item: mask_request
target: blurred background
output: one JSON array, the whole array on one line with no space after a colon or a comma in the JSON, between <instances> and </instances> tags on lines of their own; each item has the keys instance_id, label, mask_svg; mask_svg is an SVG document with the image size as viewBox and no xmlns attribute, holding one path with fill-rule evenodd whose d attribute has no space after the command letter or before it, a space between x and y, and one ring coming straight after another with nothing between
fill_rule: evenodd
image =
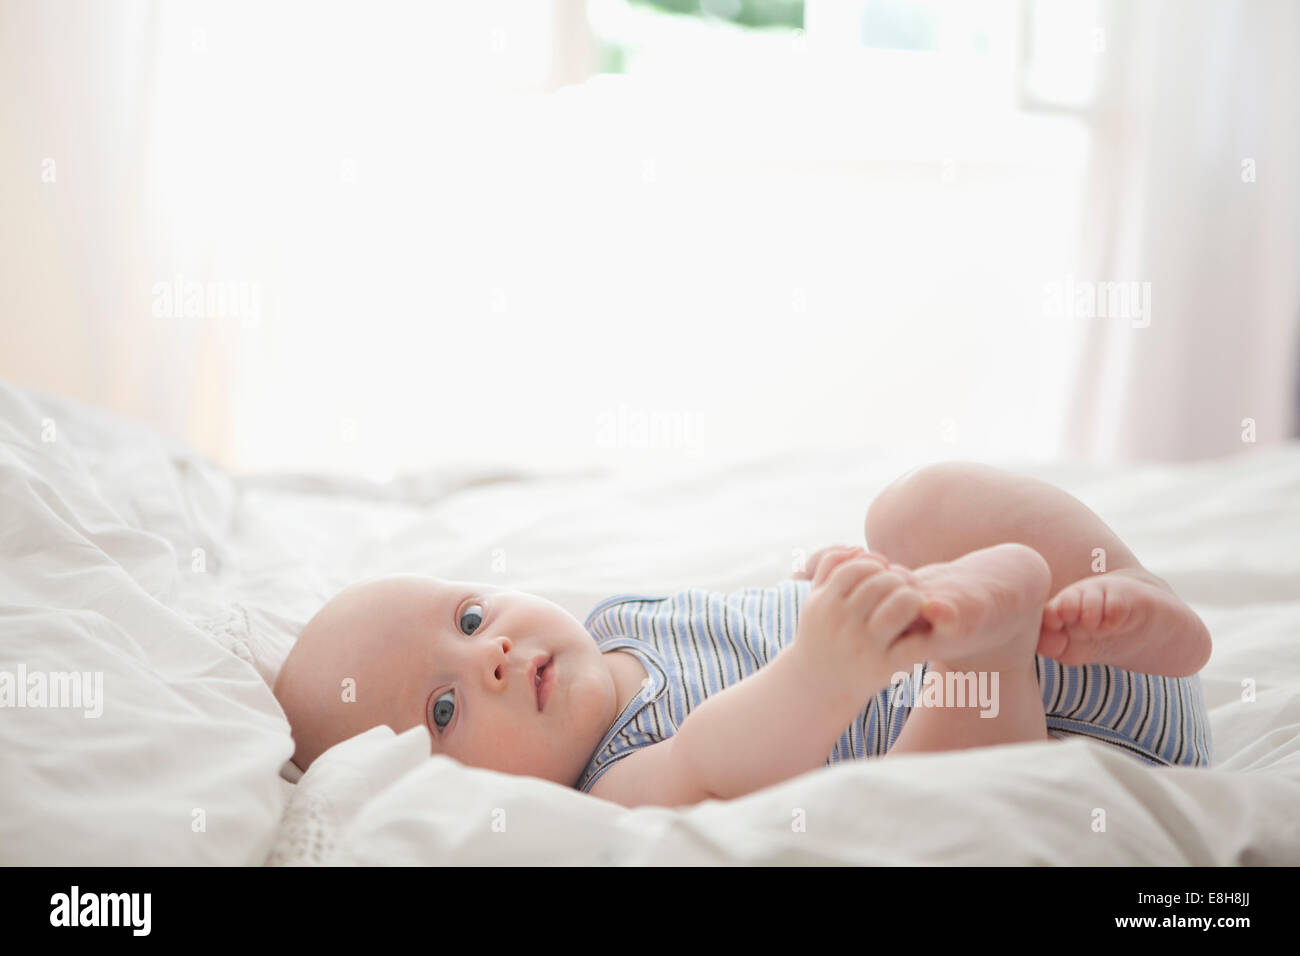
<instances>
[{"instance_id":1,"label":"blurred background","mask_svg":"<svg viewBox=\"0 0 1300 956\"><path fill-rule=\"evenodd\" d=\"M1296 435L1300 402L1300 4L1277 0L528 0L450 3L48 2L0 0L0 377L149 422L240 473L286 470L357 474L375 480L452 463L553 471L864 447L914 459L1178 460L1235 454Z\"/></svg>"}]
</instances>

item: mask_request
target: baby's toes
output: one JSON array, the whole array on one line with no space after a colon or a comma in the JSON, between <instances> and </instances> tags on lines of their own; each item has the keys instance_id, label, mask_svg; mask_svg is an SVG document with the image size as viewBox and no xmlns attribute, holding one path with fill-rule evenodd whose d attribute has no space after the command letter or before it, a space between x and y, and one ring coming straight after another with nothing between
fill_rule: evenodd
<instances>
[{"instance_id":1,"label":"baby's toes","mask_svg":"<svg viewBox=\"0 0 1300 956\"><path fill-rule=\"evenodd\" d=\"M1102 619L1102 629L1108 631L1118 630L1128 621L1131 609L1131 605L1124 595L1114 593L1106 594L1104 611Z\"/></svg>"},{"instance_id":2,"label":"baby's toes","mask_svg":"<svg viewBox=\"0 0 1300 956\"><path fill-rule=\"evenodd\" d=\"M1105 589L1101 587L1089 587L1082 590L1080 612L1078 618L1079 625L1088 630L1096 630L1100 628L1105 612Z\"/></svg>"},{"instance_id":3,"label":"baby's toes","mask_svg":"<svg viewBox=\"0 0 1300 956\"><path fill-rule=\"evenodd\" d=\"M1065 652L1070 641L1065 631L1059 629L1047 630L1041 631L1036 653L1052 658L1059 659Z\"/></svg>"},{"instance_id":4,"label":"baby's toes","mask_svg":"<svg viewBox=\"0 0 1300 956\"><path fill-rule=\"evenodd\" d=\"M1081 610L1081 602L1080 589L1076 587L1071 587L1064 590L1048 603L1047 607L1050 611L1054 629L1060 629L1079 622Z\"/></svg>"}]
</instances>

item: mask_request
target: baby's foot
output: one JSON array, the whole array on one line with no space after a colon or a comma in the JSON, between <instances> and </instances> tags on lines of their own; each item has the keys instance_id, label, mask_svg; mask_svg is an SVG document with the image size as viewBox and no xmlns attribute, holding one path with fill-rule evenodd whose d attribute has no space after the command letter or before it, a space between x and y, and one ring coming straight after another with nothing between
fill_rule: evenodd
<instances>
[{"instance_id":1,"label":"baby's foot","mask_svg":"<svg viewBox=\"0 0 1300 956\"><path fill-rule=\"evenodd\" d=\"M1179 677L1194 674L1202 668L1210 656L1211 638L1201 619L1159 579L1147 572L1133 569L1119 569L1077 581L1061 590L1043 608L1038 652L1068 665L1103 663L1140 673Z\"/></svg>"},{"instance_id":2,"label":"baby's foot","mask_svg":"<svg viewBox=\"0 0 1300 956\"><path fill-rule=\"evenodd\" d=\"M1018 668L1031 661L1038 638L1042 607L1049 591L1051 575L1047 562L1033 549L1019 544L1004 544L973 552L951 562L925 566L909 574L926 598L918 624L912 630L929 631L932 639L926 642L932 665L941 660L943 668L969 669L972 664L991 670Z\"/></svg>"}]
</instances>

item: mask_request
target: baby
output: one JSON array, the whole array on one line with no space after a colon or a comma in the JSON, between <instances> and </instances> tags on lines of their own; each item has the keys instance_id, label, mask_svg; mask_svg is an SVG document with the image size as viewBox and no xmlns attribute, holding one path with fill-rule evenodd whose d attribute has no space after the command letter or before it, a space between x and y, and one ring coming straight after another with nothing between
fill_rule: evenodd
<instances>
[{"instance_id":1,"label":"baby","mask_svg":"<svg viewBox=\"0 0 1300 956\"><path fill-rule=\"evenodd\" d=\"M295 765L303 770L333 745L383 723L398 733L423 724L432 750L468 765L550 780L620 804L677 806L740 796L839 760L1089 736L1158 766L1210 763L1209 724L1195 675L1209 659L1212 641L1202 621L1081 502L1049 484L969 463L928 466L899 478L870 505L864 525L868 547L823 548L789 582L725 594L690 588L667 596L619 595L600 603L583 624L549 600L499 587L401 574L359 582L334 597L307 623L273 688L292 726Z\"/></svg>"}]
</instances>

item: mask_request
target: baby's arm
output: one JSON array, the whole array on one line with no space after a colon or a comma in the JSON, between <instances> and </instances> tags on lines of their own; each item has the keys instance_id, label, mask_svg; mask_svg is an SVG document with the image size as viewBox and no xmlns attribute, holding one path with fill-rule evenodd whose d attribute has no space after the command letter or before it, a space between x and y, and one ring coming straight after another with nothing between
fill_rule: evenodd
<instances>
[{"instance_id":1,"label":"baby's arm","mask_svg":"<svg viewBox=\"0 0 1300 956\"><path fill-rule=\"evenodd\" d=\"M697 781L709 798L726 799L737 797L815 769L823 765L841 735L864 704L865 697L848 702L829 699L823 686L803 670L790 645L757 672L708 699L690 713L673 738L675 750L690 778Z\"/></svg>"},{"instance_id":2,"label":"baby's arm","mask_svg":"<svg viewBox=\"0 0 1300 956\"><path fill-rule=\"evenodd\" d=\"M926 628L913 629L926 602L905 578L859 548L840 547L820 555L812 586L801 610L796 640L755 673L700 703L672 737L623 757L592 785L591 794L629 807L648 805L681 806L709 799L732 799L822 767L842 734L872 695L889 685L894 674L926 658Z\"/></svg>"},{"instance_id":3,"label":"baby's arm","mask_svg":"<svg viewBox=\"0 0 1300 956\"><path fill-rule=\"evenodd\" d=\"M713 797L728 800L821 767L843 733L871 696L890 684L893 673L924 657L921 633L903 636L919 614L924 600L905 580L864 555L861 549L844 548L820 560L814 584L802 610L797 638L755 674L711 697L690 713L672 739L683 772Z\"/></svg>"},{"instance_id":4,"label":"baby's arm","mask_svg":"<svg viewBox=\"0 0 1300 956\"><path fill-rule=\"evenodd\" d=\"M690 714L673 736L620 758L590 788L591 795L629 807L690 805L709 799L729 799L820 767L843 731L863 705L861 700L837 702L828 699L825 686L806 671L790 645L754 674L708 698Z\"/></svg>"}]
</instances>

